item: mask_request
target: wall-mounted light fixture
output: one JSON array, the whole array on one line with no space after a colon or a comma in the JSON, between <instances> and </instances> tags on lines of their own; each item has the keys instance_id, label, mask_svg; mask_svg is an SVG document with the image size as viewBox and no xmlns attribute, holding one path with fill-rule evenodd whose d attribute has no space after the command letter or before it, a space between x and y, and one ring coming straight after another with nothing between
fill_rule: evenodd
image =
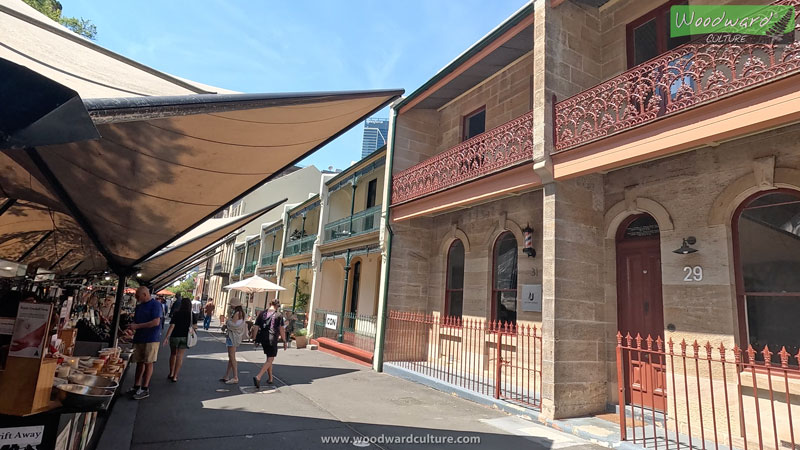
<instances>
[{"instance_id":1,"label":"wall-mounted light fixture","mask_svg":"<svg viewBox=\"0 0 800 450\"><path fill-rule=\"evenodd\" d=\"M683 239L681 247L673 251L673 253L680 254L689 254L697 252L698 250L690 246L696 244L696 239L693 235Z\"/></svg>"},{"instance_id":2,"label":"wall-mounted light fixture","mask_svg":"<svg viewBox=\"0 0 800 450\"><path fill-rule=\"evenodd\" d=\"M523 249L523 253L527 254L530 257L536 257L536 252L533 247L532 240L533 230L528 224L523 230L524 244Z\"/></svg>"}]
</instances>

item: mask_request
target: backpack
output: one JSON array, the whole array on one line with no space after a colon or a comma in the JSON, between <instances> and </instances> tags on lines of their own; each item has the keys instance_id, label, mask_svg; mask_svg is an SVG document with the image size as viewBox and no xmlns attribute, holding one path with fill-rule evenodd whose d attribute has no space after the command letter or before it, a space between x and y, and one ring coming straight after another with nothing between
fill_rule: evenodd
<instances>
[{"instance_id":1,"label":"backpack","mask_svg":"<svg viewBox=\"0 0 800 450\"><path fill-rule=\"evenodd\" d=\"M277 340L278 330L275 325L281 316L277 311L272 311L270 315L267 311L263 311L261 317L261 324L254 341L257 344L274 346L277 345Z\"/></svg>"}]
</instances>

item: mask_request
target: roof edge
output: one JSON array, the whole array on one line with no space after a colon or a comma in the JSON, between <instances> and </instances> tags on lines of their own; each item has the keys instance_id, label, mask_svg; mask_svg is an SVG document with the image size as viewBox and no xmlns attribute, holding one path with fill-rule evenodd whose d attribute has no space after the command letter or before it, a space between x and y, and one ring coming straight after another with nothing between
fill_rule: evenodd
<instances>
[{"instance_id":1,"label":"roof edge","mask_svg":"<svg viewBox=\"0 0 800 450\"><path fill-rule=\"evenodd\" d=\"M489 45L511 28L515 26L534 11L534 6L533 1L530 1L514 13L507 19L496 27L440 70L431 78L410 94L391 105L393 109L398 110L423 93L436 83L459 67L477 53Z\"/></svg>"}]
</instances>

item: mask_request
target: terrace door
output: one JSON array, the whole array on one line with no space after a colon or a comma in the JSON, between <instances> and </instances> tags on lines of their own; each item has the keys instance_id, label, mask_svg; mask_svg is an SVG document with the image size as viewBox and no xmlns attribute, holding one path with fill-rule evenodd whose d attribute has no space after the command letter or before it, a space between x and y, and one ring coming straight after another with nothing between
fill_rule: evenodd
<instances>
[{"instance_id":1,"label":"terrace door","mask_svg":"<svg viewBox=\"0 0 800 450\"><path fill-rule=\"evenodd\" d=\"M654 218L646 214L631 217L624 221L617 236L617 286L618 328L623 336L629 334L635 339L638 333L642 339L641 347L647 349L646 339L649 335L653 340L652 349L656 348L655 340L660 336L663 342L664 325L661 281L660 238L658 226ZM666 398L665 357L636 350L623 354L623 361L626 403L664 410ZM634 339L632 346L637 346Z\"/></svg>"}]
</instances>

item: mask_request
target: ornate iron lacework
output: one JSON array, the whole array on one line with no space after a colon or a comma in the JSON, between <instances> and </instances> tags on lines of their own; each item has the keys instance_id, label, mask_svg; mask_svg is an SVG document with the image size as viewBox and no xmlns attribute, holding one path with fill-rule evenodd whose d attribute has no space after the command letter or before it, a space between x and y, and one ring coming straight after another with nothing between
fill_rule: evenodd
<instances>
[{"instance_id":1,"label":"ornate iron lacework","mask_svg":"<svg viewBox=\"0 0 800 450\"><path fill-rule=\"evenodd\" d=\"M681 112L798 72L800 68L800 40L788 45L766 44L727 44L687 43L633 68L603 83L555 104L556 153L653 121L658 118ZM795 33L800 29L800 0L781 0L772 4L794 5L796 18Z\"/></svg>"},{"instance_id":2,"label":"ornate iron lacework","mask_svg":"<svg viewBox=\"0 0 800 450\"><path fill-rule=\"evenodd\" d=\"M395 175L392 180L392 205L408 201L453 187L532 160L533 153L532 136L532 124L533 112L531 111L506 123L470 139Z\"/></svg>"}]
</instances>

